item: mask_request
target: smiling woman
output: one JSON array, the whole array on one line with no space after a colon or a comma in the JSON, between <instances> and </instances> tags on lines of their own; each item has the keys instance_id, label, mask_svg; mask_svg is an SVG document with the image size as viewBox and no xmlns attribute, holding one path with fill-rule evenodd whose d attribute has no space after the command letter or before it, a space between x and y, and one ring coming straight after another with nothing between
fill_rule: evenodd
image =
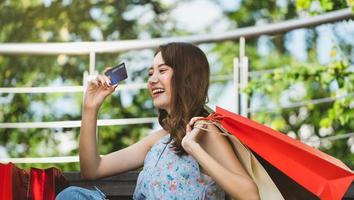
<instances>
[{"instance_id":1,"label":"smiling woman","mask_svg":"<svg viewBox=\"0 0 354 200\"><path fill-rule=\"evenodd\" d=\"M195 121L201 117L206 117L208 113L204 108L207 98L210 71L209 64L205 55L198 47L187 43L170 43L159 47L153 61L153 66L149 69L148 90L152 98L154 106L158 109L159 121L162 129L147 136L138 142L128 147L101 157L99 157L96 138L96 128L98 111L105 98L115 90L116 85L111 85L108 77L101 75L89 83L84 99L84 106L80 136L80 160L81 176L86 179L94 179L105 177L135 169L144 166L139 175L134 193L133 199L225 199L225 192L235 199L259 199L258 189L236 157L230 144L214 125L203 124L203 121ZM97 189L91 190L75 187L70 187L58 194L57 199L105 199L104 194Z\"/></svg>"},{"instance_id":2,"label":"smiling woman","mask_svg":"<svg viewBox=\"0 0 354 200\"><path fill-rule=\"evenodd\" d=\"M169 102L167 109L160 108L155 103L159 103L159 99L153 99L154 104L159 110L159 122L175 139L173 145L177 151L183 154L184 150L181 147L181 142L184 135L187 123L193 116L204 116L208 114L203 107L207 100L207 95L209 84L210 69L209 64L205 55L200 49L190 44L184 43L172 43L160 46L154 60L154 66L161 66L160 70L163 75L158 83L167 87L166 88L165 96L166 96L165 102ZM156 77L149 77L148 87L151 88L154 83L153 81Z\"/></svg>"},{"instance_id":3,"label":"smiling woman","mask_svg":"<svg viewBox=\"0 0 354 200\"><path fill-rule=\"evenodd\" d=\"M168 111L169 112L170 103L171 99L171 79L173 75L173 70L171 67L164 63L161 52L158 52L154 59L154 66L149 69L148 89L151 96L152 97L154 106L159 109Z\"/></svg>"}]
</instances>

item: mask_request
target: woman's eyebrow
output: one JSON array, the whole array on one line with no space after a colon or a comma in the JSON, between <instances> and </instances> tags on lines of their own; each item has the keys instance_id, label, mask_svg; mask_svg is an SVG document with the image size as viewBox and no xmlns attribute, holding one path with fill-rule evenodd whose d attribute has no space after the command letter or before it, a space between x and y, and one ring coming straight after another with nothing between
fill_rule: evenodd
<instances>
[{"instance_id":1,"label":"woman's eyebrow","mask_svg":"<svg viewBox=\"0 0 354 200\"><path fill-rule=\"evenodd\" d=\"M157 66L158 68L167 64L163 63L161 64L160 64Z\"/></svg>"},{"instance_id":2,"label":"woman's eyebrow","mask_svg":"<svg viewBox=\"0 0 354 200\"><path fill-rule=\"evenodd\" d=\"M163 63L158 65L157 64L157 68L158 68L167 64ZM152 66L153 67L149 67L148 70L153 70L154 67Z\"/></svg>"}]
</instances>

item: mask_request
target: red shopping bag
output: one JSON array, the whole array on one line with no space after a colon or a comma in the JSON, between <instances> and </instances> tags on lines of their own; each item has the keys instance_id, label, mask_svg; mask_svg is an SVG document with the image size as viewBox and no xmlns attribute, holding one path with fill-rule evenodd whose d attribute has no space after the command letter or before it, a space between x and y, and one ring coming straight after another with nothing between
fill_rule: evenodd
<instances>
[{"instance_id":1,"label":"red shopping bag","mask_svg":"<svg viewBox=\"0 0 354 200\"><path fill-rule=\"evenodd\" d=\"M28 171L16 167L13 163L3 164L0 163L0 199L13 200L54 200L56 195L58 193L69 185L67 181L59 169L55 168L42 169L32 168Z\"/></svg>"},{"instance_id":2,"label":"red shopping bag","mask_svg":"<svg viewBox=\"0 0 354 200\"><path fill-rule=\"evenodd\" d=\"M9 200L14 199L18 200L27 199L28 175L26 171L15 166L13 163L3 164L0 163L0 199Z\"/></svg>"},{"instance_id":3,"label":"red shopping bag","mask_svg":"<svg viewBox=\"0 0 354 200\"><path fill-rule=\"evenodd\" d=\"M54 200L56 195L62 190L68 186L68 182L67 181L60 170L56 168L40 169L34 168L30 168L30 173L29 190L28 192L31 200Z\"/></svg>"},{"instance_id":4,"label":"red shopping bag","mask_svg":"<svg viewBox=\"0 0 354 200\"><path fill-rule=\"evenodd\" d=\"M206 118L207 119L219 122L225 129L237 138L257 155L261 163L265 165L267 169L273 170L273 173L277 173L280 177L285 175L318 198L326 200L334 200L342 198L354 179L354 174L347 166L337 159L307 145L274 130L261 124L228 111L217 106L216 111L213 115ZM283 183L289 183L289 181L284 180ZM299 188L294 188L294 192ZM288 188L288 191L293 189ZM286 198L286 195L282 195Z\"/></svg>"}]
</instances>

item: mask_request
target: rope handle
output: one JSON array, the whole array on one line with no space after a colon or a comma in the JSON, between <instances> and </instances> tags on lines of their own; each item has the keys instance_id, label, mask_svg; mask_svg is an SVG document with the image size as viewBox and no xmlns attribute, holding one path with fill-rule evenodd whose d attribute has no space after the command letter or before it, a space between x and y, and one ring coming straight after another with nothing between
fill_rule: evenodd
<instances>
[{"instance_id":1,"label":"rope handle","mask_svg":"<svg viewBox=\"0 0 354 200\"><path fill-rule=\"evenodd\" d=\"M225 118L225 117L219 114L214 112L215 113L213 113L206 117L201 118L196 120L196 122L199 121L203 120L202 127L198 126L195 127L205 131L210 131L206 128L204 128L204 125L214 125L219 129L221 134L225 136L229 136L229 134L227 130L223 128L220 121Z\"/></svg>"},{"instance_id":2,"label":"rope handle","mask_svg":"<svg viewBox=\"0 0 354 200\"><path fill-rule=\"evenodd\" d=\"M242 144L238 139L223 127L220 121L223 119L228 118L221 115L214 112L215 113L213 113L206 117L201 118L196 120L197 121L204 120L203 125L207 125L211 124L216 126L219 130L218 133L226 137L230 143L236 142L237 144L241 145L245 148L247 149L247 147ZM209 131L207 128L197 127L195 127L208 132ZM236 148L233 146L234 153L235 152L237 152Z\"/></svg>"}]
</instances>

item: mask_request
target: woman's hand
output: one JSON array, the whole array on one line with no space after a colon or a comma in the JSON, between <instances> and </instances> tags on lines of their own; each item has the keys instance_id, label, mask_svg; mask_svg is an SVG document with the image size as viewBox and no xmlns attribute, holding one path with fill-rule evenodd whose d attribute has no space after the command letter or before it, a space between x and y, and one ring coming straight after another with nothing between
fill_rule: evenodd
<instances>
[{"instance_id":1,"label":"woman's hand","mask_svg":"<svg viewBox=\"0 0 354 200\"><path fill-rule=\"evenodd\" d=\"M84 95L84 108L92 108L98 110L101 105L106 97L115 91L116 86L118 85L111 85L111 81L110 80L107 76L103 75L97 75L95 79L89 81L87 88ZM109 68L105 69L108 70Z\"/></svg>"},{"instance_id":2,"label":"woman's hand","mask_svg":"<svg viewBox=\"0 0 354 200\"><path fill-rule=\"evenodd\" d=\"M205 129L207 128L207 124L205 124L205 121L199 120L201 121L196 121L204 117L195 117L190 120L186 127L186 134L182 140L181 143L182 146L187 153L191 155L193 154L193 150L194 146L199 145L198 140L199 142L199 137L202 135L198 134L202 131L204 131L200 129Z\"/></svg>"}]
</instances>

